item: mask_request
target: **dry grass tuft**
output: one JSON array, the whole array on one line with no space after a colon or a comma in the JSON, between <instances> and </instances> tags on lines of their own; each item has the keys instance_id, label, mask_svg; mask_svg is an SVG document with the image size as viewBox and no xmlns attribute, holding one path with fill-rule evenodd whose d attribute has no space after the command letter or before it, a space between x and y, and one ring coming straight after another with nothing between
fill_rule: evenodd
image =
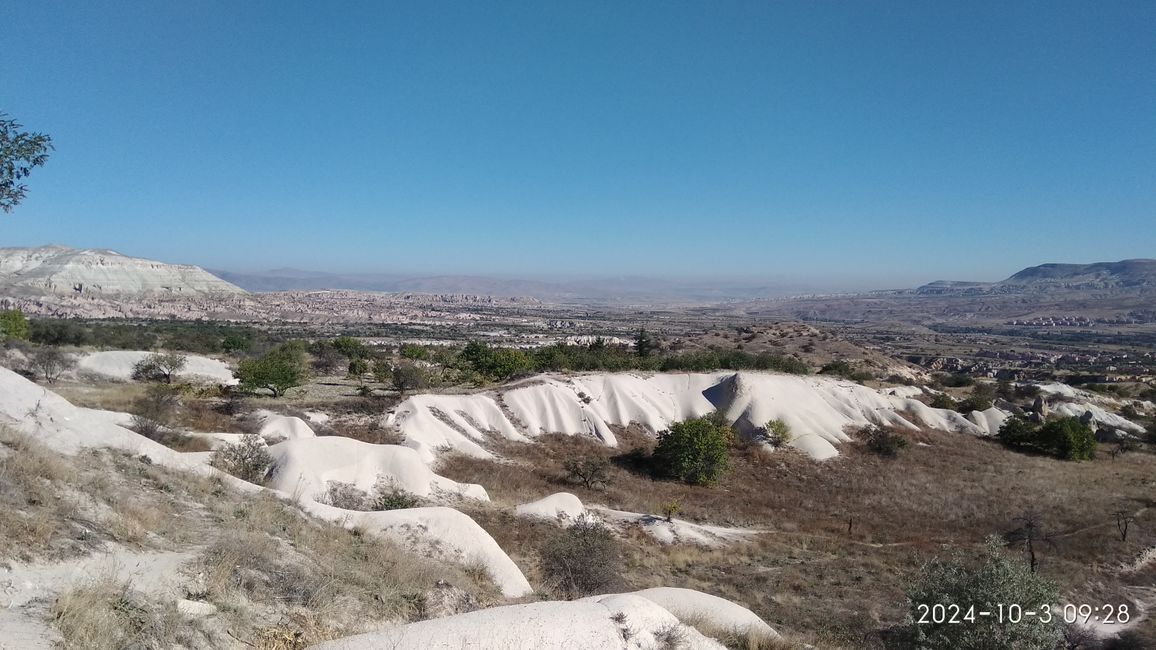
<instances>
[{"instance_id":1,"label":"dry grass tuft","mask_svg":"<svg viewBox=\"0 0 1156 650\"><path fill-rule=\"evenodd\" d=\"M128 648L166 649L176 647L197 647L198 632L183 619L173 603L156 603L131 590L129 583L119 582L110 575L96 578L62 593L52 606L51 613L67 647L82 650L120 650Z\"/></svg>"}]
</instances>

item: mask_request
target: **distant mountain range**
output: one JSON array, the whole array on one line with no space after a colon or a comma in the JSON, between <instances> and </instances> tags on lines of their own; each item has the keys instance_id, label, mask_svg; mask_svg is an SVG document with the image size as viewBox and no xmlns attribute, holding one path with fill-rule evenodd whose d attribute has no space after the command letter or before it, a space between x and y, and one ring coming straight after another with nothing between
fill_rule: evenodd
<instances>
[{"instance_id":1,"label":"distant mountain range","mask_svg":"<svg viewBox=\"0 0 1156 650\"><path fill-rule=\"evenodd\" d=\"M0 248L0 297L47 295L178 295L194 296L301 290L348 290L390 293L455 294L502 297L526 297L554 303L615 305L706 304L767 299L805 293L807 289L764 283L711 280L671 280L633 276L551 281L464 275L340 274L284 268L261 273L210 272L195 266L170 264L126 256L107 250L47 246L36 248ZM1156 293L1156 259L1137 259L1089 264L1044 264L1023 270L1002 281L992 283L941 281L894 293L927 296L957 296L1098 291Z\"/></svg>"},{"instance_id":2,"label":"distant mountain range","mask_svg":"<svg viewBox=\"0 0 1156 650\"><path fill-rule=\"evenodd\" d=\"M922 295L975 295L1072 291L1117 290L1156 290L1156 259L1132 259L1115 262L1103 262L1088 264L1064 264L1052 263L1026 268L1004 280L992 283L949 281L936 281L917 288L915 292Z\"/></svg>"},{"instance_id":3,"label":"distant mountain range","mask_svg":"<svg viewBox=\"0 0 1156 650\"><path fill-rule=\"evenodd\" d=\"M382 292L489 295L499 297L528 297L550 302L589 304L707 303L787 295L800 290L791 287L732 281L682 281L633 276L610 277L585 280L544 281L484 276L454 275L412 276L396 274L343 274L316 272L285 268L255 273L238 273L220 270L211 271L218 277L252 292L268 292L298 290L350 290Z\"/></svg>"}]
</instances>

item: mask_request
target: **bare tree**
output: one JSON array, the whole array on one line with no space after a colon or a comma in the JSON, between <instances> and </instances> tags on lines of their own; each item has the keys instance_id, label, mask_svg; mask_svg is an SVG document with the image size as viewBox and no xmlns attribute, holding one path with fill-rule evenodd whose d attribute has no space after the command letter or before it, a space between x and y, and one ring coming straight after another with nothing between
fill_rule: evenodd
<instances>
[{"instance_id":1,"label":"bare tree","mask_svg":"<svg viewBox=\"0 0 1156 650\"><path fill-rule=\"evenodd\" d=\"M64 371L71 367L72 361L70 357L55 347L42 347L33 354L31 361L32 366L40 372L48 383L54 383Z\"/></svg>"},{"instance_id":2,"label":"bare tree","mask_svg":"<svg viewBox=\"0 0 1156 650\"><path fill-rule=\"evenodd\" d=\"M1004 540L1007 546L1011 547L1020 546L1029 559L1030 568L1032 573L1036 572L1039 564L1038 555L1041 546L1045 545L1054 546L1055 535L1047 530L1040 514L1033 509L1028 509L1014 519L1016 527L1004 535Z\"/></svg>"},{"instance_id":3,"label":"bare tree","mask_svg":"<svg viewBox=\"0 0 1156 650\"><path fill-rule=\"evenodd\" d=\"M1121 541L1127 542L1126 541L1130 525L1135 521L1135 516L1126 510L1121 509L1114 512L1117 528L1121 537Z\"/></svg>"},{"instance_id":4,"label":"bare tree","mask_svg":"<svg viewBox=\"0 0 1156 650\"><path fill-rule=\"evenodd\" d=\"M572 458L565 461L564 466L571 480L581 483L588 489L595 489L599 484L604 485L609 484L609 461L599 456L589 456L576 459Z\"/></svg>"}]
</instances>

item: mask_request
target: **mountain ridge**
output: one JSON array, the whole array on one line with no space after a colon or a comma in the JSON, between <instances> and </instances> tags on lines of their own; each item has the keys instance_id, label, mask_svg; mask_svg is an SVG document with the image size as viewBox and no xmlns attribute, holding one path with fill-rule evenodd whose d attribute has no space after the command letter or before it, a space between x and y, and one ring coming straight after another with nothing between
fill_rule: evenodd
<instances>
[{"instance_id":1,"label":"mountain ridge","mask_svg":"<svg viewBox=\"0 0 1156 650\"><path fill-rule=\"evenodd\" d=\"M179 265L128 256L106 249L79 249L58 245L50 245L36 248L0 248L0 291L12 295L103 295L182 295L243 294L244 290L221 279L194 265Z\"/></svg>"}]
</instances>

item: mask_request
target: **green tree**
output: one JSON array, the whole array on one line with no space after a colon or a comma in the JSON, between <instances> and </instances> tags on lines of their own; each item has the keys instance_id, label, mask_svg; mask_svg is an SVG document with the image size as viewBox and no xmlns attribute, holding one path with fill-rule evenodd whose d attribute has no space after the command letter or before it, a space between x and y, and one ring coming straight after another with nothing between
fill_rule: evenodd
<instances>
[{"instance_id":1,"label":"green tree","mask_svg":"<svg viewBox=\"0 0 1156 650\"><path fill-rule=\"evenodd\" d=\"M187 357L179 353L153 353L133 365L132 378L139 381L163 381L167 384L171 384L174 376L187 366Z\"/></svg>"},{"instance_id":2,"label":"green tree","mask_svg":"<svg viewBox=\"0 0 1156 650\"><path fill-rule=\"evenodd\" d=\"M414 360L428 360L430 355L428 349L423 346L415 344L403 344L400 348L399 354L402 358Z\"/></svg>"},{"instance_id":3,"label":"green tree","mask_svg":"<svg viewBox=\"0 0 1156 650\"><path fill-rule=\"evenodd\" d=\"M1014 447L1034 446L1037 427L1031 422L1024 418L1017 416L1010 416L1001 426L998 432L999 439L1006 445Z\"/></svg>"},{"instance_id":4,"label":"green tree","mask_svg":"<svg viewBox=\"0 0 1156 650\"><path fill-rule=\"evenodd\" d=\"M0 209L9 214L25 197L28 188L20 181L29 176L33 168L43 165L47 161L49 151L53 149L50 136L44 134L24 132L22 125L0 112Z\"/></svg>"},{"instance_id":5,"label":"green tree","mask_svg":"<svg viewBox=\"0 0 1156 650\"><path fill-rule=\"evenodd\" d=\"M23 312L18 309L0 311L0 339L12 339L27 340L29 337L29 327L28 322Z\"/></svg>"},{"instance_id":6,"label":"green tree","mask_svg":"<svg viewBox=\"0 0 1156 650\"><path fill-rule=\"evenodd\" d=\"M1024 617L1017 622L1010 622L1007 609L1012 603L1026 611L1039 611L1046 606L1053 608L1060 602L1060 595L1054 583L1032 572L1024 562L1008 556L1001 548L1002 544L998 538L989 538L979 566L959 555L947 560L936 559L924 566L920 575L907 587L908 620L917 648L929 650L988 650L994 648L1013 650L1052 650L1061 639L1061 618L1054 610L1050 622L1041 622L1042 617ZM938 622L931 610L935 605L959 606L959 621L970 612L976 613L961 623ZM1004 616L978 616L979 611L996 612L1000 606L1005 608Z\"/></svg>"},{"instance_id":7,"label":"green tree","mask_svg":"<svg viewBox=\"0 0 1156 650\"><path fill-rule=\"evenodd\" d=\"M348 368L348 376L354 378L360 378L364 375L369 372L370 364L368 360L360 357L354 357L349 361Z\"/></svg>"},{"instance_id":8,"label":"green tree","mask_svg":"<svg viewBox=\"0 0 1156 650\"><path fill-rule=\"evenodd\" d=\"M1049 421L1040 428L1039 433L1040 444L1056 456L1068 460L1090 460L1095 456L1096 442L1093 430L1075 417L1067 417L1056 420Z\"/></svg>"},{"instance_id":9,"label":"green tree","mask_svg":"<svg viewBox=\"0 0 1156 650\"><path fill-rule=\"evenodd\" d=\"M1038 426L1022 418L1013 416L1004 422L998 434L1001 441L1008 446L1025 449L1031 449L1067 460L1090 460L1095 456L1096 442L1093 430L1075 417L1060 418Z\"/></svg>"},{"instance_id":10,"label":"green tree","mask_svg":"<svg viewBox=\"0 0 1156 650\"><path fill-rule=\"evenodd\" d=\"M641 328L636 335L634 340L635 344L635 352L638 357L649 357L658 348L658 344L656 340L645 328Z\"/></svg>"},{"instance_id":11,"label":"green tree","mask_svg":"<svg viewBox=\"0 0 1156 650\"><path fill-rule=\"evenodd\" d=\"M728 467L728 444L730 440L730 430L717 425L708 418L696 418L672 424L669 429L658 433L658 442L653 455L654 468L661 474L695 485L712 485L719 480Z\"/></svg>"},{"instance_id":12,"label":"green tree","mask_svg":"<svg viewBox=\"0 0 1156 650\"><path fill-rule=\"evenodd\" d=\"M350 359L362 359L370 356L369 348L365 344L359 340L349 336L336 337L332 342L332 346L342 355Z\"/></svg>"},{"instance_id":13,"label":"green tree","mask_svg":"<svg viewBox=\"0 0 1156 650\"><path fill-rule=\"evenodd\" d=\"M296 343L287 343L274 348L260 357L242 360L235 374L241 387L246 390L267 389L271 391L274 397L279 397L288 389L300 385L308 379L303 346Z\"/></svg>"}]
</instances>

